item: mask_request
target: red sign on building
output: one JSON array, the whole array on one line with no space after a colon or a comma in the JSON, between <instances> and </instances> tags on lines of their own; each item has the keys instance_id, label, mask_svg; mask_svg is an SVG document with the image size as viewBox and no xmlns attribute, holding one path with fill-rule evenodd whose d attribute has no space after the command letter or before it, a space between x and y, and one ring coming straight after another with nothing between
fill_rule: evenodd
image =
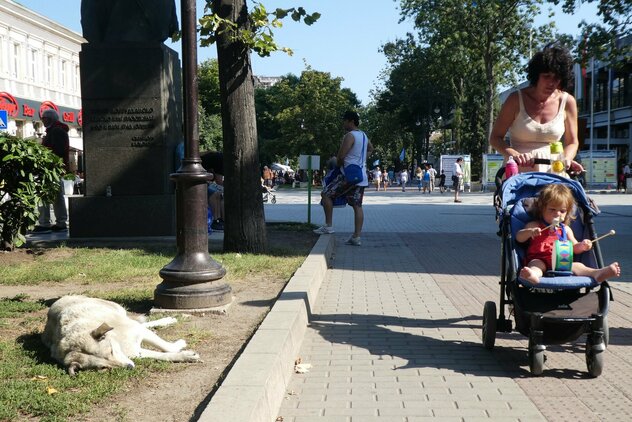
<instances>
[{"instance_id":1,"label":"red sign on building","mask_svg":"<svg viewBox=\"0 0 632 422\"><path fill-rule=\"evenodd\" d=\"M26 104L23 104L23 114L24 116L33 117L35 114L35 109L31 107Z\"/></svg>"},{"instance_id":2,"label":"red sign on building","mask_svg":"<svg viewBox=\"0 0 632 422\"><path fill-rule=\"evenodd\" d=\"M65 122L67 122L74 123L75 115L75 113L73 112L63 112L62 116L62 120Z\"/></svg>"},{"instance_id":3,"label":"red sign on building","mask_svg":"<svg viewBox=\"0 0 632 422\"><path fill-rule=\"evenodd\" d=\"M42 102L39 110L39 114L40 118L42 117L43 113L46 109L52 109L56 111L57 112L59 112L59 110L57 106L51 101L45 101L43 102Z\"/></svg>"},{"instance_id":4,"label":"red sign on building","mask_svg":"<svg viewBox=\"0 0 632 422\"><path fill-rule=\"evenodd\" d=\"M9 116L14 117L18 116L18 103L16 99L10 94L6 92L0 92L0 110L6 110Z\"/></svg>"}]
</instances>

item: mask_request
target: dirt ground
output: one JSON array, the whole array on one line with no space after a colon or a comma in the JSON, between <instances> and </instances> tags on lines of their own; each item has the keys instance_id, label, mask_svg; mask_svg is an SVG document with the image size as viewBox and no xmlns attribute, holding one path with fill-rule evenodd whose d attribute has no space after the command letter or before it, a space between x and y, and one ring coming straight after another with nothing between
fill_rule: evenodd
<instances>
[{"instance_id":1,"label":"dirt ground","mask_svg":"<svg viewBox=\"0 0 632 422\"><path fill-rule=\"evenodd\" d=\"M170 340L176 340L181 332L200 333L193 348L201 355L203 362L192 364L173 364L172 371L155 374L131 385L126 390L96 406L87 414L72 420L89 422L104 421L185 421L196 420L204 409L215 390L242 349L263 319L288 280L255 277L248 280L240 280L230 284L235 298L226 315L204 314L188 316L176 325L159 331L160 336ZM56 284L29 286L0 286L0 297L13 297L18 294L26 294L31 299L52 299L71 293L80 293L86 290L86 285ZM268 239L271 244L285 244L293 250L305 250L307 254L317 239L316 235L293 231L269 230ZM6 263L33 259L33 254L42 252L35 250L22 250L11 253L0 253L0 267ZM105 284L98 288L104 290L118 287ZM46 311L41 311L44 319ZM96 288L91 284L90 289Z\"/></svg>"}]
</instances>

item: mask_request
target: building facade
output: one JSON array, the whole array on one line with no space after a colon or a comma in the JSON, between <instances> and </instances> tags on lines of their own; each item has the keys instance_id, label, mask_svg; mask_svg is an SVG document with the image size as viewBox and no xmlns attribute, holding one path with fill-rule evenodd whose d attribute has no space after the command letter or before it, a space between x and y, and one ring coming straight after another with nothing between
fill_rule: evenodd
<instances>
[{"instance_id":1,"label":"building facade","mask_svg":"<svg viewBox=\"0 0 632 422\"><path fill-rule=\"evenodd\" d=\"M579 123L580 136L583 140L582 150L603 151L607 150L616 151L619 163L630 163L632 159L631 149L632 145L632 60L628 57L621 59L615 67L597 60L589 60L582 69L578 64L575 68L576 82L575 90L579 113ZM621 45L632 45L632 35L620 40Z\"/></svg>"},{"instance_id":2,"label":"building facade","mask_svg":"<svg viewBox=\"0 0 632 422\"><path fill-rule=\"evenodd\" d=\"M0 0L0 110L6 110L9 117L6 130L9 134L24 138L40 138L44 135L45 129L40 118L43 111L48 108L53 108L59 113L60 119L70 127L69 135L71 148L71 169L81 169L81 154L83 147L81 124L81 93L79 73L79 52L84 39L78 34L42 16L11 0Z\"/></svg>"}]
</instances>

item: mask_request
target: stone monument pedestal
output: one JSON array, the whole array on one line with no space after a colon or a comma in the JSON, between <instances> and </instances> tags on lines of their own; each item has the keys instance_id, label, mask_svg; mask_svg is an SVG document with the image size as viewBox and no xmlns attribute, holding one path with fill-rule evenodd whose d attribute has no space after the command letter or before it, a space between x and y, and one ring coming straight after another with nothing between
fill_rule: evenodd
<instances>
[{"instance_id":1,"label":"stone monument pedestal","mask_svg":"<svg viewBox=\"0 0 632 422\"><path fill-rule=\"evenodd\" d=\"M182 129L181 84L180 64L177 53L159 42L133 43L122 42L114 44L84 44L80 53L82 98L82 117L85 165L85 197L70 197L70 237L153 236L176 235L174 184L168 176L175 171L175 147L183 138Z\"/></svg>"}]
</instances>

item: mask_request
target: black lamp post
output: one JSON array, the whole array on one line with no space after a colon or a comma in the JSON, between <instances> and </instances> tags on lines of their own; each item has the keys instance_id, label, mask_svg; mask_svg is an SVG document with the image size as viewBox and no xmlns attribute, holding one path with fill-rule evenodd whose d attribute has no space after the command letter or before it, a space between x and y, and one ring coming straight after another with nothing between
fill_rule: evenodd
<instances>
[{"instance_id":1,"label":"black lamp post","mask_svg":"<svg viewBox=\"0 0 632 422\"><path fill-rule=\"evenodd\" d=\"M417 153L415 156L417 159L417 163L421 163L422 153L424 143L423 134L423 129L422 132L419 136L419 140L417 143L416 141L417 147L416 146ZM422 123L418 117L415 123L416 127L419 129ZM414 172L417 169L413 169Z\"/></svg>"},{"instance_id":2,"label":"black lamp post","mask_svg":"<svg viewBox=\"0 0 632 422\"><path fill-rule=\"evenodd\" d=\"M183 63L185 152L181 167L170 178L176 182L176 237L177 255L171 262L161 269L160 276L163 280L156 288L154 294L154 302L157 307L167 309L206 309L226 305L232 300L231 287L220 281L227 271L208 254L207 213L207 185L209 175L203 167L199 153L198 108L196 10L195 0L181 0L182 22L182 59Z\"/></svg>"}]
</instances>

